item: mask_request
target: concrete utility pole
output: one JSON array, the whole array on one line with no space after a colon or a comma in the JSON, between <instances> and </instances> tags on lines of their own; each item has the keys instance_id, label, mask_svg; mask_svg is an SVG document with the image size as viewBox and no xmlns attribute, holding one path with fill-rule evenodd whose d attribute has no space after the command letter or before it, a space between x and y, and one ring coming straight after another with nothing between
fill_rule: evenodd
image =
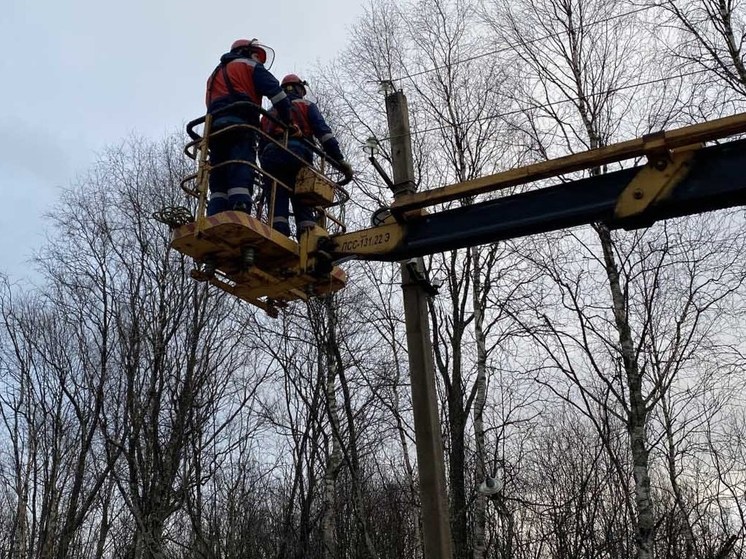
<instances>
[{"instance_id":1,"label":"concrete utility pole","mask_svg":"<svg viewBox=\"0 0 746 559\"><path fill-rule=\"evenodd\" d=\"M423 523L424 550L426 559L452 559L451 538L445 480L443 449L438 410L433 357L427 310L426 276L422 257L401 263L401 271L413 407ZM407 101L402 91L394 91L386 95L386 106L392 155L394 198L414 191L414 172Z\"/></svg>"}]
</instances>

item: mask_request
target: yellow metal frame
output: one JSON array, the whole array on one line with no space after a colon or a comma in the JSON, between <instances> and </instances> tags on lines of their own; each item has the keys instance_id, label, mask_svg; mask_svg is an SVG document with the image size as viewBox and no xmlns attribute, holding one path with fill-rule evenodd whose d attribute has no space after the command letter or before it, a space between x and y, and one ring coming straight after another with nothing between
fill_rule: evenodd
<instances>
[{"instance_id":1,"label":"yellow metal frame","mask_svg":"<svg viewBox=\"0 0 746 559\"><path fill-rule=\"evenodd\" d=\"M202 223L191 222L173 230L171 245L175 250L192 258L200 265L191 273L194 279L208 282L230 293L266 310L293 300L305 299L311 294L322 294L337 291L345 286L347 277L339 267L334 267L324 276L319 277L315 272L316 260L309 255L317 248L319 239L326 234L320 227L303 234L300 244L272 229L266 224L243 212L228 211L204 218ZM249 246L255 253L255 261L249 266L242 261L243 252ZM203 268L209 260L215 267L209 273ZM200 235L196 234L199 226Z\"/></svg>"},{"instance_id":2,"label":"yellow metal frame","mask_svg":"<svg viewBox=\"0 0 746 559\"><path fill-rule=\"evenodd\" d=\"M746 132L746 113L735 115L669 131L655 133L635 139L510 170L476 179L416 193L402 195L395 200L390 208L395 215L401 216L408 211L523 184L638 157L642 157L654 152L669 151Z\"/></svg>"},{"instance_id":3,"label":"yellow metal frame","mask_svg":"<svg viewBox=\"0 0 746 559\"><path fill-rule=\"evenodd\" d=\"M212 131L213 117L209 114L204 117L203 136L190 132L194 140L185 147L185 153L198 162L197 172L185 178L180 186L189 195L198 199L196 220L172 230L172 248L193 258L197 264L191 277L211 284L275 315L278 307L290 301L340 290L346 283L347 277L343 270L325 261L321 267L327 272L318 273L316 253L321 239L329 236L327 225L334 224L344 233L344 224L327 210L339 204L337 197L340 188L323 174L327 163L322 156L319 168L315 168L287 148L288 134L286 130L281 141L268 136L257 127L247 124L232 125L216 131ZM305 187L311 202L320 212L320 223L311 230L302 233L298 243L271 228L276 188L293 189L254 163L241 161L227 161L211 167L208 156L210 139L239 127L251 129L287 151L303 163L305 171L301 180L301 191ZM221 166L235 163L246 164L272 184L269 196L269 205L264 219L252 217L245 213L230 211L210 216L206 215L210 172ZM348 196L342 188L343 200Z\"/></svg>"}]
</instances>

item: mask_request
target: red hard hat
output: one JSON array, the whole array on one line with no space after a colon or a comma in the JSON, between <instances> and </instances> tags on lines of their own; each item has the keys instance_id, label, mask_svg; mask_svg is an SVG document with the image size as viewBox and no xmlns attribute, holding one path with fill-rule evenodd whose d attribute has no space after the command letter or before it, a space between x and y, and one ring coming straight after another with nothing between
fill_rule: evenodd
<instances>
[{"instance_id":1,"label":"red hard hat","mask_svg":"<svg viewBox=\"0 0 746 559\"><path fill-rule=\"evenodd\" d=\"M246 39L238 39L232 43L230 51L243 48L248 48L254 52L259 55L260 63L265 64L267 59L267 54L266 50L259 45L257 39L248 40Z\"/></svg>"},{"instance_id":2,"label":"red hard hat","mask_svg":"<svg viewBox=\"0 0 746 559\"><path fill-rule=\"evenodd\" d=\"M301 80L296 74L288 74L282 79L281 86L284 87L287 85L293 85L298 84L303 86L307 85L305 81Z\"/></svg>"}]
</instances>

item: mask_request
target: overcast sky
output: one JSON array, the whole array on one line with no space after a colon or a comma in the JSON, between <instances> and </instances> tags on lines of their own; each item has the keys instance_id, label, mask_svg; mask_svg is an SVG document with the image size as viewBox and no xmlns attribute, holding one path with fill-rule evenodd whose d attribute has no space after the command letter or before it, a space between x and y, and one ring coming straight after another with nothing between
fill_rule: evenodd
<instances>
[{"instance_id":1,"label":"overcast sky","mask_svg":"<svg viewBox=\"0 0 746 559\"><path fill-rule=\"evenodd\" d=\"M271 2L220 0L202 3L191 0L128 0L120 3L97 0L3 0L0 18L0 108L0 191L5 202L0 219L0 271L19 281L32 273L27 260L43 241L45 222L41 216L54 204L60 186L68 186L77 173L84 173L104 148L118 143L132 132L157 140L203 112L204 83L218 60L234 39L255 37L275 50L276 58L271 71L279 78L287 72L301 73L336 56L346 45L349 28L364 11L359 0L282 0Z\"/></svg>"}]
</instances>

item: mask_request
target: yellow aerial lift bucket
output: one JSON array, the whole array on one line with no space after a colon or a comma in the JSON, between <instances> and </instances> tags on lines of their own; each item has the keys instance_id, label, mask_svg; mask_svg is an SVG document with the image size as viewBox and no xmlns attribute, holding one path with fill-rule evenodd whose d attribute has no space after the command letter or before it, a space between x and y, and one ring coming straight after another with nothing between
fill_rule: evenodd
<instances>
[{"instance_id":1,"label":"yellow aerial lift bucket","mask_svg":"<svg viewBox=\"0 0 746 559\"><path fill-rule=\"evenodd\" d=\"M335 172L336 162L327 159L317 146L308 144L318 156L313 166L305 162L297 178L294 194L306 205L315 208L318 218L315 227L302 233L298 242L270 228L275 189L290 187L264 171L254 163L230 161L221 164L244 164L252 167L257 178L272 184L268 207L261 203L255 206L255 216L241 211L224 211L208 217L206 213L210 167L208 156L210 139L231 129L238 128L248 129L287 150L287 135L280 141L265 135L259 128L248 124L239 124L211 132L212 115L207 115L188 123L187 130L192 140L185 148L186 155L198 162L197 172L185 178L180 185L189 196L197 199L197 211L194 217L184 208L166 208L153 215L171 227L171 247L196 261L191 274L194 279L207 282L266 311L271 316L277 316L279 308L291 301L321 296L338 291L346 285L348 275L339 267L333 265L327 254L319 249L319 240L345 231L344 223L335 215L335 210L350 198L343 186L346 181L336 182L325 171ZM251 104L253 109L272 118L267 112ZM203 124L201 135L194 129Z\"/></svg>"}]
</instances>

